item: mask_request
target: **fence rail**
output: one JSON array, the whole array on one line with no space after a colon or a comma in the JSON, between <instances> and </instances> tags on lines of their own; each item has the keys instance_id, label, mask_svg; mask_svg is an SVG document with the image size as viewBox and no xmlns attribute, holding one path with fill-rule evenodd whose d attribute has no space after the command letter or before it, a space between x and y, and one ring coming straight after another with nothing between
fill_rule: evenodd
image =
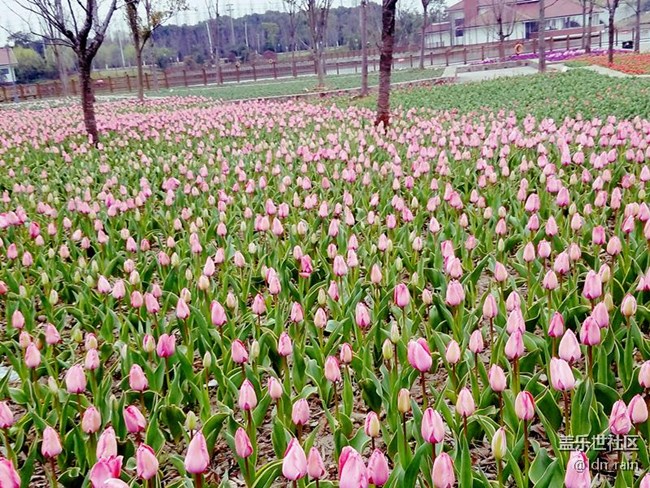
<instances>
[{"instance_id":1,"label":"fence rail","mask_svg":"<svg viewBox=\"0 0 650 488\"><path fill-rule=\"evenodd\" d=\"M192 87L288 78L315 74L315 66L313 61L301 57L294 61L249 63L238 65L224 65L219 71L214 67L191 70L171 69L152 74L146 71L144 82L146 91L164 88ZM431 66L448 66L452 64L465 64L499 58L500 43L488 43L488 44L427 49L426 54L426 65ZM34 84L0 85L0 102L15 101L59 97L63 95L63 89L59 80ZM344 54L338 52L325 57L325 70L327 74L356 74L361 72L360 50ZM93 80L93 86L96 94L128 93L137 92L137 77L127 74L123 76L108 77ZM411 46L404 46L395 48L393 64L394 68L416 68L419 64L419 52ZM560 49L574 49L582 46L582 35L579 33L558 38L550 37L546 39L546 48L548 52ZM521 44L521 54L535 53L537 49L537 39L523 41L519 40L506 41L503 47L506 55L514 54L515 46ZM369 71L376 71L379 63L379 51L372 49L369 53ZM79 95L79 82L72 76L69 80L69 95ZM592 45L602 47L604 40L602 31L592 33Z\"/></svg>"}]
</instances>

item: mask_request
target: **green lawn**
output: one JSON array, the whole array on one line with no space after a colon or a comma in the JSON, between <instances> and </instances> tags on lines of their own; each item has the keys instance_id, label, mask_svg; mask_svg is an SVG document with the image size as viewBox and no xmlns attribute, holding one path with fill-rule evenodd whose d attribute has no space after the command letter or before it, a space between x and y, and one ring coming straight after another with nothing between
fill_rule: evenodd
<instances>
[{"instance_id":1,"label":"green lawn","mask_svg":"<svg viewBox=\"0 0 650 488\"><path fill-rule=\"evenodd\" d=\"M252 82L214 86L189 88L177 88L160 91L161 96L177 95L184 96L203 96L227 100L235 100L279 96L285 96L308 93L314 90L317 83L316 76L309 76L295 79L288 79ZM398 83L430 79L439 77L442 73L442 69L426 69L424 70L397 70L393 72L393 82ZM360 87L360 74L351 74L349 75L330 75L326 77L326 90L354 89ZM369 82L370 86L378 84L378 73L369 73Z\"/></svg>"},{"instance_id":2,"label":"green lawn","mask_svg":"<svg viewBox=\"0 0 650 488\"><path fill-rule=\"evenodd\" d=\"M393 91L391 103L394 108L425 108L446 110L457 109L462 113L472 113L503 110L514 111L520 118L529 113L537 117L551 117L558 121L581 114L584 118L614 116L625 118L650 117L650 79L630 77L626 78L607 77L585 69L574 69L567 72L506 78L466 84L401 88ZM360 100L350 101L342 98L339 103L343 104L354 103L371 108L375 107L375 96Z\"/></svg>"}]
</instances>

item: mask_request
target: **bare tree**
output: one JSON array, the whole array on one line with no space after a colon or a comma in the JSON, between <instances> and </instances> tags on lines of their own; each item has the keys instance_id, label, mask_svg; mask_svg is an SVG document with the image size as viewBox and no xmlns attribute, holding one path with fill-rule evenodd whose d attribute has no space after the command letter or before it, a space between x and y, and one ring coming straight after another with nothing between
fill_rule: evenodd
<instances>
[{"instance_id":1,"label":"bare tree","mask_svg":"<svg viewBox=\"0 0 650 488\"><path fill-rule=\"evenodd\" d=\"M318 79L318 87L322 89L325 85L324 44L327 33L327 25L329 13L333 0L302 0L302 7L306 15L309 27L311 39L311 47Z\"/></svg>"},{"instance_id":2,"label":"bare tree","mask_svg":"<svg viewBox=\"0 0 650 488\"><path fill-rule=\"evenodd\" d=\"M212 54L217 74L217 82L221 83L222 78L220 57L220 42L219 19L219 0L206 0L206 6L209 20L207 28L211 41ZM210 21L214 21L214 41L210 35Z\"/></svg>"},{"instance_id":3,"label":"bare tree","mask_svg":"<svg viewBox=\"0 0 650 488\"><path fill-rule=\"evenodd\" d=\"M51 42L70 47L77 57L81 89L81 100L85 126L87 132L94 145L98 145L99 139L94 106L95 100L91 76L92 70L92 63L105 37L111 19L116 9L116 0L111 0L102 18L100 20L98 0L77 0L75 5L69 0L64 7L63 0L16 0L17 4L25 11L35 15L49 27L44 33L35 33ZM55 35L49 36L50 29Z\"/></svg>"},{"instance_id":4,"label":"bare tree","mask_svg":"<svg viewBox=\"0 0 650 488\"><path fill-rule=\"evenodd\" d=\"M546 0L539 0L538 38L538 71L541 73L546 71L546 23L545 12L546 8L555 4L559 0L554 0L548 5L546 4Z\"/></svg>"},{"instance_id":5,"label":"bare tree","mask_svg":"<svg viewBox=\"0 0 650 488\"><path fill-rule=\"evenodd\" d=\"M369 91L368 86L368 51L367 28L367 14L368 0L361 0L360 12L361 20L361 58L362 63L361 70L361 96L367 96Z\"/></svg>"},{"instance_id":6,"label":"bare tree","mask_svg":"<svg viewBox=\"0 0 650 488\"><path fill-rule=\"evenodd\" d=\"M587 24L585 46L585 52L590 53L591 51L592 34L593 16L593 12L594 8L595 0L587 0Z\"/></svg>"},{"instance_id":7,"label":"bare tree","mask_svg":"<svg viewBox=\"0 0 650 488\"><path fill-rule=\"evenodd\" d=\"M375 123L376 126L388 127L390 120L390 100L391 76L393 55L397 0L383 0L382 9L382 41L379 66L380 70L379 77L379 84L377 104L377 113Z\"/></svg>"},{"instance_id":8,"label":"bare tree","mask_svg":"<svg viewBox=\"0 0 650 488\"><path fill-rule=\"evenodd\" d=\"M144 100L143 51L147 43L152 37L154 30L159 27L176 12L186 8L185 0L166 0L165 4L155 5L153 0L129 0L125 3L126 9L126 17L131 33L135 51L138 82L138 99ZM142 6L145 11L141 13L138 9Z\"/></svg>"},{"instance_id":9,"label":"bare tree","mask_svg":"<svg viewBox=\"0 0 650 488\"><path fill-rule=\"evenodd\" d=\"M421 36L420 57L419 63L419 67L422 71L424 69L425 59L426 37L426 30L428 22L428 11L431 0L421 0L422 5L423 9L423 16Z\"/></svg>"},{"instance_id":10,"label":"bare tree","mask_svg":"<svg viewBox=\"0 0 650 488\"><path fill-rule=\"evenodd\" d=\"M635 14L634 27L634 52L639 53L640 51L641 28L641 24L642 4L641 0L628 0L624 2L627 6L633 10Z\"/></svg>"},{"instance_id":11,"label":"bare tree","mask_svg":"<svg viewBox=\"0 0 650 488\"><path fill-rule=\"evenodd\" d=\"M505 41L513 34L517 19L517 15L516 11L511 5L509 0L492 0L491 7L491 11L494 18L495 25L494 29L499 43L499 56L501 60L505 60Z\"/></svg>"},{"instance_id":12,"label":"bare tree","mask_svg":"<svg viewBox=\"0 0 650 488\"><path fill-rule=\"evenodd\" d=\"M299 0L282 0L283 2L284 8L289 17L288 30L292 60L292 68L293 76L296 77L297 73L295 57L297 46L296 37L298 16L299 10Z\"/></svg>"},{"instance_id":13,"label":"bare tree","mask_svg":"<svg viewBox=\"0 0 650 488\"><path fill-rule=\"evenodd\" d=\"M616 11L619 5L619 0L606 0L605 7L608 12L608 63L613 64L614 47L615 25L614 23Z\"/></svg>"}]
</instances>

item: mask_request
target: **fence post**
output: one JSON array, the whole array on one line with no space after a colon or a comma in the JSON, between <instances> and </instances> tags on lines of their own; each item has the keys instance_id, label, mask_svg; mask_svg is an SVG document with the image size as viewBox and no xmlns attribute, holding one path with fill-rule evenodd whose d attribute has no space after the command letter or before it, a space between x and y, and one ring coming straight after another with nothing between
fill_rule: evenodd
<instances>
[{"instance_id":1,"label":"fence post","mask_svg":"<svg viewBox=\"0 0 650 488\"><path fill-rule=\"evenodd\" d=\"M413 66L413 56L414 55L410 54L410 67L412 70Z\"/></svg>"},{"instance_id":2,"label":"fence post","mask_svg":"<svg viewBox=\"0 0 650 488\"><path fill-rule=\"evenodd\" d=\"M131 92L131 82L130 77L128 73L126 73L126 79L128 92Z\"/></svg>"},{"instance_id":3,"label":"fence post","mask_svg":"<svg viewBox=\"0 0 650 488\"><path fill-rule=\"evenodd\" d=\"M149 73L147 72L145 72L145 76L146 88L148 90L150 90L150 86Z\"/></svg>"},{"instance_id":4,"label":"fence post","mask_svg":"<svg viewBox=\"0 0 650 488\"><path fill-rule=\"evenodd\" d=\"M485 46L483 45L481 45L481 59L482 61L485 60Z\"/></svg>"},{"instance_id":5,"label":"fence post","mask_svg":"<svg viewBox=\"0 0 650 488\"><path fill-rule=\"evenodd\" d=\"M340 73L340 68L338 60L336 62L336 70L338 76Z\"/></svg>"},{"instance_id":6,"label":"fence post","mask_svg":"<svg viewBox=\"0 0 650 488\"><path fill-rule=\"evenodd\" d=\"M603 31L599 32L599 48L602 48L602 32Z\"/></svg>"},{"instance_id":7,"label":"fence post","mask_svg":"<svg viewBox=\"0 0 650 488\"><path fill-rule=\"evenodd\" d=\"M277 79L277 63L274 61L272 61L273 71L274 79Z\"/></svg>"},{"instance_id":8,"label":"fence post","mask_svg":"<svg viewBox=\"0 0 650 488\"><path fill-rule=\"evenodd\" d=\"M183 73L184 85L186 87L188 87L187 74L185 69L183 69Z\"/></svg>"},{"instance_id":9,"label":"fence post","mask_svg":"<svg viewBox=\"0 0 650 488\"><path fill-rule=\"evenodd\" d=\"M1 87L2 89L3 101L8 101L7 95L6 88L3 84Z\"/></svg>"},{"instance_id":10,"label":"fence post","mask_svg":"<svg viewBox=\"0 0 650 488\"><path fill-rule=\"evenodd\" d=\"M24 90L24 86L22 85L18 85L19 87L19 94L20 98L24 100L25 98Z\"/></svg>"},{"instance_id":11,"label":"fence post","mask_svg":"<svg viewBox=\"0 0 650 488\"><path fill-rule=\"evenodd\" d=\"M202 68L202 72L203 76L204 86L207 86L207 76L206 69L204 68Z\"/></svg>"},{"instance_id":12,"label":"fence post","mask_svg":"<svg viewBox=\"0 0 650 488\"><path fill-rule=\"evenodd\" d=\"M554 45L553 47L554 42L554 38L552 36L550 39L549 46L551 53L554 49Z\"/></svg>"},{"instance_id":13,"label":"fence post","mask_svg":"<svg viewBox=\"0 0 650 488\"><path fill-rule=\"evenodd\" d=\"M163 71L164 80L166 88L167 89L169 89L169 83L167 73L166 71Z\"/></svg>"},{"instance_id":14,"label":"fence post","mask_svg":"<svg viewBox=\"0 0 650 488\"><path fill-rule=\"evenodd\" d=\"M445 53L445 64L448 68L449 64L449 50L446 50Z\"/></svg>"},{"instance_id":15,"label":"fence post","mask_svg":"<svg viewBox=\"0 0 650 488\"><path fill-rule=\"evenodd\" d=\"M467 50L466 46L463 50L463 54L464 64L467 64Z\"/></svg>"},{"instance_id":16,"label":"fence post","mask_svg":"<svg viewBox=\"0 0 650 488\"><path fill-rule=\"evenodd\" d=\"M71 85L73 97L77 95L76 82L75 78L71 78Z\"/></svg>"},{"instance_id":17,"label":"fence post","mask_svg":"<svg viewBox=\"0 0 650 488\"><path fill-rule=\"evenodd\" d=\"M570 38L568 34L566 37L566 50L568 51L570 48Z\"/></svg>"},{"instance_id":18,"label":"fence post","mask_svg":"<svg viewBox=\"0 0 650 488\"><path fill-rule=\"evenodd\" d=\"M41 99L42 98L42 94L40 84L36 84L36 94L37 98Z\"/></svg>"},{"instance_id":19,"label":"fence post","mask_svg":"<svg viewBox=\"0 0 650 488\"><path fill-rule=\"evenodd\" d=\"M240 83L240 66L237 64L235 65L236 69L236 73L237 83Z\"/></svg>"}]
</instances>

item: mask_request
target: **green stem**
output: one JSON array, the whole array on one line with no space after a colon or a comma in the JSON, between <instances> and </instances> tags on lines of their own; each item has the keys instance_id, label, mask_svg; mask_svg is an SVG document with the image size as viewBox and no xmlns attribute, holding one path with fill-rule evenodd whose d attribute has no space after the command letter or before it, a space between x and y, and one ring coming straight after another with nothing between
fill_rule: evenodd
<instances>
[{"instance_id":1,"label":"green stem","mask_svg":"<svg viewBox=\"0 0 650 488\"><path fill-rule=\"evenodd\" d=\"M203 484L203 475L202 473L198 473L194 475L195 481L194 485L195 487L196 488L202 488Z\"/></svg>"},{"instance_id":2,"label":"green stem","mask_svg":"<svg viewBox=\"0 0 650 488\"><path fill-rule=\"evenodd\" d=\"M8 429L3 429L3 437L5 445L5 447L8 459L14 463L14 465L17 465L17 459L12 449L8 434Z\"/></svg>"},{"instance_id":3,"label":"green stem","mask_svg":"<svg viewBox=\"0 0 650 488\"><path fill-rule=\"evenodd\" d=\"M564 391L563 393L564 403L565 429L565 435L568 436L570 435L570 396L568 392Z\"/></svg>"},{"instance_id":4,"label":"green stem","mask_svg":"<svg viewBox=\"0 0 650 488\"><path fill-rule=\"evenodd\" d=\"M427 392L426 383L425 373L423 372L422 371L420 377L421 381L422 397L423 407L423 411L427 409L428 405L428 396Z\"/></svg>"},{"instance_id":5,"label":"green stem","mask_svg":"<svg viewBox=\"0 0 650 488\"><path fill-rule=\"evenodd\" d=\"M405 451L408 452L408 447L407 432L406 419L406 415L402 413L402 423L403 431L404 443Z\"/></svg>"}]
</instances>

